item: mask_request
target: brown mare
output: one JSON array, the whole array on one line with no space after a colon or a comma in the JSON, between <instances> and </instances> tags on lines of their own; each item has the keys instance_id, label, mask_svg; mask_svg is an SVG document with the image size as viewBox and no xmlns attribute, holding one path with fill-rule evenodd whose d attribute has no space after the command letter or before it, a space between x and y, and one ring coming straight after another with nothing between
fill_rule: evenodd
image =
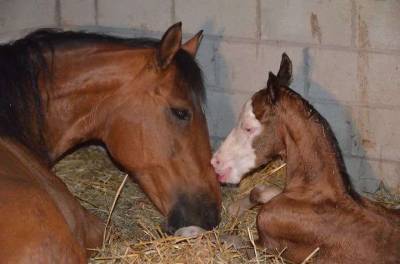
<instances>
[{"instance_id":1,"label":"brown mare","mask_svg":"<svg viewBox=\"0 0 400 264\"><path fill-rule=\"evenodd\" d=\"M242 211L253 206L257 203L264 203L257 217L257 225L260 245L269 249L285 250L283 255L296 263L301 262L319 246L319 251L315 259L317 263L400 263L400 212L384 208L360 196L352 190L337 142L326 120L303 98L288 87L292 75L290 59L283 53L280 70L277 76L271 73L266 88L258 91L244 107L238 123L213 157L212 162L221 182L238 183L245 173L264 164L279 156L287 163L287 182L283 191L274 187L258 186L252 191L249 197L233 205L231 211Z\"/></svg>"},{"instance_id":2,"label":"brown mare","mask_svg":"<svg viewBox=\"0 0 400 264\"><path fill-rule=\"evenodd\" d=\"M66 32L39 31L17 41L0 47L0 263L85 263L87 256L86 248L98 247L102 241L103 224L95 217L89 214L74 198L63 183L50 170L51 165L65 152L80 143L91 140L102 141L114 160L132 175L161 213L167 217L167 228L170 233L181 227L195 225L210 230L219 223L221 198L218 181L209 162L211 155L207 126L202 107L204 94L201 71L194 59L202 37L201 31L186 43L181 45L181 23L177 23L167 30L161 40L141 39L123 39L95 34Z\"/></svg>"}]
</instances>

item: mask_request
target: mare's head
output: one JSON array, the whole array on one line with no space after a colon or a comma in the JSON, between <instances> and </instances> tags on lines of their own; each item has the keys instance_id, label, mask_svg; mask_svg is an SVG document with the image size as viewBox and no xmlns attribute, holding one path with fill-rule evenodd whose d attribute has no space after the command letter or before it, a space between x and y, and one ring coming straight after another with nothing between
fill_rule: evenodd
<instances>
[{"instance_id":1,"label":"mare's head","mask_svg":"<svg viewBox=\"0 0 400 264\"><path fill-rule=\"evenodd\" d=\"M292 65L288 56L284 52L282 59L278 75L276 76L270 72L267 87L255 93L249 101L245 103L242 110L236 127L230 133L213 156L211 162L218 176L218 180L223 183L238 184L243 177L248 172L269 162L279 156L284 155L285 148L283 138L282 122L279 115L281 101L280 97L284 90L287 91L292 78Z\"/></svg>"},{"instance_id":2,"label":"mare's head","mask_svg":"<svg viewBox=\"0 0 400 264\"><path fill-rule=\"evenodd\" d=\"M95 34L67 32L41 31L31 34L25 38L0 48L0 59L8 63L0 66L0 95L5 94L0 101L1 108L10 111L0 115L2 122L0 134L12 136L51 163L76 144L91 140L99 140L104 143L114 160L133 176L154 204L167 218L168 231L172 232L181 227L196 225L209 230L220 222L221 195L218 182L209 161L212 157L203 105L205 95L201 70L194 59L202 37L202 31L182 45L182 36L181 23L177 23L168 29L161 40L139 39L124 39ZM24 131L17 137L15 131Z\"/></svg>"},{"instance_id":3,"label":"mare's head","mask_svg":"<svg viewBox=\"0 0 400 264\"><path fill-rule=\"evenodd\" d=\"M172 232L181 227L195 225L207 229L211 229L219 223L221 198L218 183L214 172L209 163L211 156L208 131L203 110L204 90L201 70L194 59L202 37L201 31L185 44L181 44L182 33L180 22L170 28L164 35L159 44L152 49L145 49L138 60L141 64L132 63L130 67L136 67L135 72L120 88L119 92L113 94L113 98L108 103L111 108L108 112L101 136L113 158L127 170L132 173L144 191L162 213L168 217L167 224L167 231Z\"/></svg>"}]
</instances>

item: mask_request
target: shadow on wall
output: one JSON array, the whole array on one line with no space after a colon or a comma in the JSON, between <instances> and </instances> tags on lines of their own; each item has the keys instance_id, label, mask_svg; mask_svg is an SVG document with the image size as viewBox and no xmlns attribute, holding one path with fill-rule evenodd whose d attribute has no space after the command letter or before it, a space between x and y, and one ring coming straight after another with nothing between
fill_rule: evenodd
<instances>
[{"instance_id":1,"label":"shadow on wall","mask_svg":"<svg viewBox=\"0 0 400 264\"><path fill-rule=\"evenodd\" d=\"M339 144L340 149L343 156L348 174L353 187L360 193L375 193L382 184L380 179L380 175L376 175L370 163L365 158L367 153L363 145L358 143L362 136L353 118L351 108L342 104L326 89L310 78L314 67L314 63L308 47L303 49L305 90L306 97L321 115L327 120L330 125ZM313 95L309 93L311 88L317 94L324 94L324 102L320 104L317 100L313 100ZM351 155L355 152L355 148L357 152L357 156ZM325 101L330 102L325 104Z\"/></svg>"},{"instance_id":2,"label":"shadow on wall","mask_svg":"<svg viewBox=\"0 0 400 264\"><path fill-rule=\"evenodd\" d=\"M209 75L204 74L205 83L207 91L207 97L206 114L209 131L214 135L210 137L212 149L214 152L216 150L224 138L229 132L236 122L235 109L241 108L241 106L237 106L235 100L233 99L234 95L226 93L221 87L217 88L217 79L221 77L216 75L219 73L223 73L219 75L225 76L228 69L228 66L224 58L220 53L220 47L222 42L222 38L213 40L213 55L211 59L212 64L215 68L208 72ZM200 28L207 28L211 33L215 27L214 22L208 21ZM223 87L231 87L231 80L228 78L224 78L223 83ZM224 34L224 30L220 30L216 35L221 36ZM203 69L208 65L202 65ZM214 83L211 83L211 78ZM211 74L214 76L208 76Z\"/></svg>"},{"instance_id":3,"label":"shadow on wall","mask_svg":"<svg viewBox=\"0 0 400 264\"><path fill-rule=\"evenodd\" d=\"M235 105L234 95L222 91L226 90L220 87L212 91L208 92L208 96L207 101L210 107L214 108L216 109L208 109L207 116L210 123L210 128L212 128L214 136L211 137L211 143L214 152L223 141L224 137L228 135L231 129L235 126L237 119L235 112L243 106ZM221 76L226 76L226 71L229 69L226 61L220 53L220 47L223 40L216 40L214 43L214 61L216 69L215 70L215 80L222 78ZM231 87L231 78L224 78L222 87ZM220 76L217 76L218 72Z\"/></svg>"}]
</instances>

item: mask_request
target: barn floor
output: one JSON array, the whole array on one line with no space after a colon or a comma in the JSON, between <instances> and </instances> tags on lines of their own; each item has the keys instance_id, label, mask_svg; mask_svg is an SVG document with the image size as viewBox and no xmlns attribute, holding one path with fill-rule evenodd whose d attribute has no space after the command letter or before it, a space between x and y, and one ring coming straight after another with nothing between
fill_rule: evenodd
<instances>
[{"instance_id":1,"label":"barn floor","mask_svg":"<svg viewBox=\"0 0 400 264\"><path fill-rule=\"evenodd\" d=\"M205 234L197 238L185 239L165 236L161 231L162 217L135 183L128 179L123 187L112 214L108 238L101 249L96 250L97 254L90 259L90 263L232 263L287 263L280 257L279 252L265 252L251 246L251 240L257 237L255 223L257 208L247 212L239 218L233 218L226 214L225 208L234 200L238 199L248 192L258 183L273 184L281 187L284 183L284 165L276 162L247 178L242 182L239 188L233 188L223 187L223 209L222 222L216 230ZM117 169L112 163L104 150L100 147L94 146L80 149L62 159L54 168L57 175L62 178L72 192L83 205L106 222L118 189L123 181L125 173ZM226 235L239 235L245 242L250 242L248 247L238 250L227 244L222 242L219 238ZM378 199L389 206L400 204L400 200L389 196L382 191L374 196Z\"/></svg>"}]
</instances>

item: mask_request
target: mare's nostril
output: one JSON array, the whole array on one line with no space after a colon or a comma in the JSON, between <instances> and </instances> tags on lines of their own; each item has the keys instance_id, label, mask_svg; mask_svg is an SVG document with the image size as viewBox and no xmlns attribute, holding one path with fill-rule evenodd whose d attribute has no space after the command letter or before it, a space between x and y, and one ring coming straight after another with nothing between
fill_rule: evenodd
<instances>
[{"instance_id":1,"label":"mare's nostril","mask_svg":"<svg viewBox=\"0 0 400 264\"><path fill-rule=\"evenodd\" d=\"M176 203L173 207L169 213L168 218L166 229L167 233L173 234L177 230L182 227L193 226L197 226L207 230L210 230L219 224L220 220L220 208L217 203L217 202L212 199L208 193L196 193L194 194L181 194L178 199Z\"/></svg>"}]
</instances>

